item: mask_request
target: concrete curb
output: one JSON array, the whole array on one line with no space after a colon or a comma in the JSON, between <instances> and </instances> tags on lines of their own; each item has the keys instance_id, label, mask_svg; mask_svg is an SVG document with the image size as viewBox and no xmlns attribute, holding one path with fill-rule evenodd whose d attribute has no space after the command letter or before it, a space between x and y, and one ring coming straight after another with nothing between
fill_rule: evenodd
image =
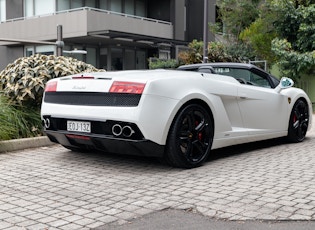
<instances>
[{"instance_id":1,"label":"concrete curb","mask_svg":"<svg viewBox=\"0 0 315 230\"><path fill-rule=\"evenodd\" d=\"M8 152L26 149L29 148L34 148L52 145L56 144L52 142L45 136L40 136L42 137L27 138L17 139L4 141L0 141L0 153Z\"/></svg>"}]
</instances>

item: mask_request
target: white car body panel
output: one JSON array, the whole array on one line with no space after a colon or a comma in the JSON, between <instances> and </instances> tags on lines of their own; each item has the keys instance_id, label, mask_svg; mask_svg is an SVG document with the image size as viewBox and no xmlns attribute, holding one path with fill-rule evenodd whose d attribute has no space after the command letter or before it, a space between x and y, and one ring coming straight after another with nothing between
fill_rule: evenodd
<instances>
[{"instance_id":1,"label":"white car body panel","mask_svg":"<svg viewBox=\"0 0 315 230\"><path fill-rule=\"evenodd\" d=\"M302 97L306 99L311 110L311 103L306 94L301 89L291 88L278 92L274 89L240 84L237 80L231 77L212 74L167 70L147 71L132 71L89 73L83 76L94 76L95 79L82 79L71 80L72 76L50 80L58 82L57 92L108 92L114 81L124 81L142 83L146 83L138 106L134 107L101 106L71 105L48 103L42 102L41 116L51 116L57 118L101 121L114 120L135 123L143 134L144 138L160 145L166 145L169 131L172 123L177 113L184 104L192 100L200 100L207 104L212 113L214 121L214 136L212 149L219 148L231 145L278 137L287 136L290 112L296 100ZM311 119L308 127L311 128Z\"/></svg>"}]
</instances>

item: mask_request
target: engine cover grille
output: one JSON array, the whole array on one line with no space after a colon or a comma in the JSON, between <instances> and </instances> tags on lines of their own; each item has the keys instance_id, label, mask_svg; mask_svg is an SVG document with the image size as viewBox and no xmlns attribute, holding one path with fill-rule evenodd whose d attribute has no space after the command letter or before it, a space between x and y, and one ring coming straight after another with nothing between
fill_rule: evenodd
<instances>
[{"instance_id":1,"label":"engine cover grille","mask_svg":"<svg viewBox=\"0 0 315 230\"><path fill-rule=\"evenodd\" d=\"M44 102L47 103L61 104L72 105L97 106L107 106L128 107L134 107L138 106L141 96L140 94L113 93L109 93L87 92L46 92L44 98Z\"/></svg>"}]
</instances>

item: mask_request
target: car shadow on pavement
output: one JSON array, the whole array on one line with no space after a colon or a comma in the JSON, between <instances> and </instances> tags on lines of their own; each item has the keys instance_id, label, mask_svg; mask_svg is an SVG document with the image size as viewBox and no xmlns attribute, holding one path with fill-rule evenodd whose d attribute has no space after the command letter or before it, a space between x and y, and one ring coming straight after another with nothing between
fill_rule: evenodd
<instances>
[{"instance_id":1,"label":"car shadow on pavement","mask_svg":"<svg viewBox=\"0 0 315 230\"><path fill-rule=\"evenodd\" d=\"M236 145L231 146L218 149L212 150L210 156L209 154L208 161L210 161L220 159L237 155L246 154L246 153L266 148L270 148L276 146L287 144L291 144L285 139L287 138L274 138L276 139L271 139L267 140L248 143Z\"/></svg>"},{"instance_id":2,"label":"car shadow on pavement","mask_svg":"<svg viewBox=\"0 0 315 230\"><path fill-rule=\"evenodd\" d=\"M177 170L166 164L163 160L157 158L151 157L138 156L121 154L110 153L106 153L98 151L94 151L86 153L74 152L76 156L80 156L85 160L92 161L96 160L100 163L107 164L109 165L114 162L117 168L120 165L124 167L137 167L145 170L146 168L149 170L155 169L165 171L171 170ZM217 160L234 156L241 155L249 153L263 149L286 144L286 145L290 145L285 138L277 138L268 140L236 145L218 149L212 150L207 160L209 162ZM68 157L72 158L73 154ZM307 136L306 141L309 139ZM176 169L179 170L183 169Z\"/></svg>"}]
</instances>

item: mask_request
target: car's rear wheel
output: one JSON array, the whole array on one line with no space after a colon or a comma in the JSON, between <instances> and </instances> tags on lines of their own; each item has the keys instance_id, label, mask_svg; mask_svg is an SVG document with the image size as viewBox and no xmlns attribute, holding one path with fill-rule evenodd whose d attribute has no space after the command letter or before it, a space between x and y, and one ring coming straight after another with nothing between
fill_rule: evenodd
<instances>
[{"instance_id":1,"label":"car's rear wheel","mask_svg":"<svg viewBox=\"0 0 315 230\"><path fill-rule=\"evenodd\" d=\"M308 106L304 100L298 100L294 105L292 110L291 112L288 130L288 137L289 141L294 142L302 142L305 138L308 129L309 117L309 110Z\"/></svg>"},{"instance_id":2,"label":"car's rear wheel","mask_svg":"<svg viewBox=\"0 0 315 230\"><path fill-rule=\"evenodd\" d=\"M191 168L199 166L205 161L210 152L213 139L214 131L212 118L208 111L202 106L198 104L189 104L179 111L177 115L174 120L170 130L167 142L165 158L168 163L175 167L187 168Z\"/></svg>"}]
</instances>

